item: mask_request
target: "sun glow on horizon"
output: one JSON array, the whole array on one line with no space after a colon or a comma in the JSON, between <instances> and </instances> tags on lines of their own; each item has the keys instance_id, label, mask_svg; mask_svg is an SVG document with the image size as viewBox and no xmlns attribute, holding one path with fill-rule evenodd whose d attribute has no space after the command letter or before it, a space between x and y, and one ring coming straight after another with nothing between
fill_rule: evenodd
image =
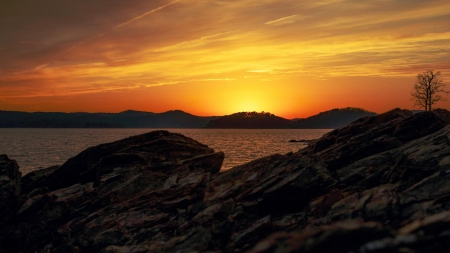
<instances>
[{"instance_id":1,"label":"sun glow on horizon","mask_svg":"<svg viewBox=\"0 0 450 253\"><path fill-rule=\"evenodd\" d=\"M236 106L238 108L237 111L238 112L250 112L254 111L258 112L263 111L261 106L253 101L245 100L247 101L243 101Z\"/></svg>"}]
</instances>

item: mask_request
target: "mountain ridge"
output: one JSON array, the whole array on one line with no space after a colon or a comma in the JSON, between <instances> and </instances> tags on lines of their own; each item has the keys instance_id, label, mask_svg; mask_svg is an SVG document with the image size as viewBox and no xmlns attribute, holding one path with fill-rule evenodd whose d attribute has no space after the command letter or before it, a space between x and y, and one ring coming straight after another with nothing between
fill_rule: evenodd
<instances>
[{"instance_id":1,"label":"mountain ridge","mask_svg":"<svg viewBox=\"0 0 450 253\"><path fill-rule=\"evenodd\" d=\"M181 110L172 110L160 113L131 110L127 110L117 113L105 113L101 112L97 113L79 112L34 112L6 111L0 110L0 128L255 128L326 128L338 128L347 124L359 118L367 116L377 115L364 109L347 107L339 109L337 108L327 111L302 119L286 119L267 112L240 112L229 115L219 116L197 116ZM236 117L240 120L232 119L230 122L230 118Z\"/></svg>"}]
</instances>

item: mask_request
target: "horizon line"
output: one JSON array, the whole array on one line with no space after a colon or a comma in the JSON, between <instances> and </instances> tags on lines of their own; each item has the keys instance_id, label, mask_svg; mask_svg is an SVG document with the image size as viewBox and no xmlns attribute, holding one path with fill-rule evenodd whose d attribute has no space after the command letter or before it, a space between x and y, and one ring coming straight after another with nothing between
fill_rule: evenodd
<instances>
[{"instance_id":1,"label":"horizon line","mask_svg":"<svg viewBox=\"0 0 450 253\"><path fill-rule=\"evenodd\" d=\"M29 113L56 113L75 114L79 113L92 114L117 114L129 112L147 113L156 114L161 114L178 111L194 116L199 117L220 117L227 116L238 113L247 112L269 113L279 117L281 117L276 114L266 111L245 111L235 112L230 114L218 115L213 115L201 116L179 109L174 109L161 112L144 111L129 109L117 112L97 112L75 111L71 112L57 111L24 111L4 110L0 109L0 112L6 112ZM338 108L338 107L323 111L311 115L307 117L303 117L285 118L286 119L301 119L310 117L326 112L334 110L349 109L357 109L376 114L383 114L367 110L363 108L357 107L348 107L342 107ZM416 111L420 111L422 110L406 109L404 110ZM393 108L385 112L387 112L398 108Z\"/></svg>"}]
</instances>

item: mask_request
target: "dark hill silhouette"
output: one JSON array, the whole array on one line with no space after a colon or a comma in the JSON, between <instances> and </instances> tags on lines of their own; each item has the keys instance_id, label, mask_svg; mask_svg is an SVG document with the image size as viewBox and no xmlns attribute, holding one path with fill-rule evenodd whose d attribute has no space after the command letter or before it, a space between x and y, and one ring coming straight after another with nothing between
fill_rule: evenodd
<instances>
[{"instance_id":1,"label":"dark hill silhouette","mask_svg":"<svg viewBox=\"0 0 450 253\"><path fill-rule=\"evenodd\" d=\"M148 117L152 120L152 127L163 128L168 128L166 127L175 128L202 128L211 120L216 117L202 117L193 115L180 110L172 110L162 113L153 115L152 117Z\"/></svg>"},{"instance_id":2,"label":"dark hill silhouette","mask_svg":"<svg viewBox=\"0 0 450 253\"><path fill-rule=\"evenodd\" d=\"M316 115L303 119L297 119L293 120L293 128L312 129L334 129L343 127L356 120L363 117L376 115L376 113L372 112L360 108L356 108L346 107L348 108L337 109L333 109L328 111L322 112Z\"/></svg>"},{"instance_id":3,"label":"dark hill silhouette","mask_svg":"<svg viewBox=\"0 0 450 253\"><path fill-rule=\"evenodd\" d=\"M334 109L303 119L288 120L274 115L270 113L264 112L259 113L255 112L242 112L229 115L210 121L206 127L210 128L287 128L314 129L334 129L342 127L358 119L363 117L376 115L377 114L366 110L358 108L349 108L338 109Z\"/></svg>"},{"instance_id":4,"label":"dark hill silhouette","mask_svg":"<svg viewBox=\"0 0 450 253\"><path fill-rule=\"evenodd\" d=\"M375 113L356 108L345 108L343 109L335 109L328 111L303 119L299 119L289 120L267 112L242 112L224 116L220 116L202 117L193 115L180 110L174 110L161 113L148 112L129 110L118 113L89 113L81 112L73 113L51 112L37 112L31 113L27 112L5 111L0 111L0 127L19 128L118 128L122 127L133 128L245 128L276 128L280 129L287 128L312 128L333 129L342 127L362 117L375 115Z\"/></svg>"},{"instance_id":5,"label":"dark hill silhouette","mask_svg":"<svg viewBox=\"0 0 450 253\"><path fill-rule=\"evenodd\" d=\"M255 112L240 112L230 115L224 116L215 120L211 120L207 125L208 128L240 128L259 129L263 128L274 129L291 128L291 121L274 115L270 113L262 112L261 113Z\"/></svg>"},{"instance_id":6,"label":"dark hill silhouette","mask_svg":"<svg viewBox=\"0 0 450 253\"><path fill-rule=\"evenodd\" d=\"M50 112L38 112L30 113L26 112L4 111L0 111L0 127L25 128L83 128L87 127L108 128L114 127L115 128L125 127L132 128L202 128L211 120L217 117L201 117L186 113L182 111L170 111L162 113L142 112L129 110L119 113L72 113Z\"/></svg>"}]
</instances>

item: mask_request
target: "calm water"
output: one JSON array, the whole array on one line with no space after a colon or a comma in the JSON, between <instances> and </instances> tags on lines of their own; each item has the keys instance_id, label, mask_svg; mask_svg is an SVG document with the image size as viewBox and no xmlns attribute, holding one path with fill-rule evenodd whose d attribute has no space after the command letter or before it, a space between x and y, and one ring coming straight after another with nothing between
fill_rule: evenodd
<instances>
[{"instance_id":1,"label":"calm water","mask_svg":"<svg viewBox=\"0 0 450 253\"><path fill-rule=\"evenodd\" d=\"M6 154L17 161L23 174L26 174L34 170L64 163L68 159L76 155L88 147L118 140L123 138L148 132L155 129L46 129L0 128L0 154ZM207 145L217 151L222 151L226 154L222 170L262 157L276 153L284 154L305 147L304 143L288 143L292 139L315 139L330 131L325 129L199 129L168 129L169 131L183 134Z\"/></svg>"}]
</instances>

